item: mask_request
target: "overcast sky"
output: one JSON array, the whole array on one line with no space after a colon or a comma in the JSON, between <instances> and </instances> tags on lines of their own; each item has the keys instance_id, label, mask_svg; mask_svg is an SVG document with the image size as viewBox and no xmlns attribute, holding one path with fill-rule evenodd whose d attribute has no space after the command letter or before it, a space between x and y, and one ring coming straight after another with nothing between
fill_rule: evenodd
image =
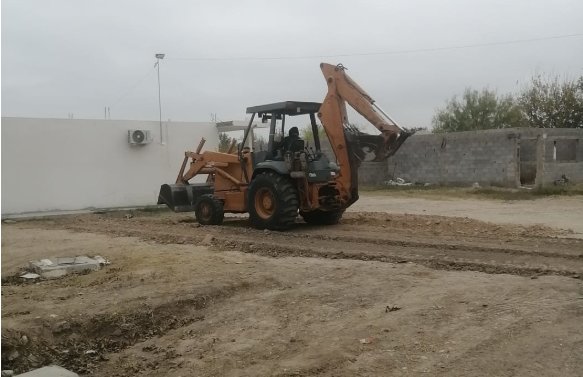
<instances>
[{"instance_id":1,"label":"overcast sky","mask_svg":"<svg viewBox=\"0 0 583 377\"><path fill-rule=\"evenodd\" d=\"M247 106L286 100L322 101L327 87L318 66L321 61L344 64L352 78L368 91L382 108L405 126L429 126L434 111L453 95L462 93L465 87L496 89L500 92L516 92L535 73L545 73L573 78L583 74L583 36L455 49L440 48L543 38L583 33L583 0L472 0L284 1L208 1L2 0L2 115L65 118L72 112L75 118L103 118L104 106L110 106L112 118L158 120L157 87L154 53L167 53L161 67L163 120L208 121L212 112L221 120L244 119ZM257 60L247 58L282 58Z\"/></svg>"}]
</instances>

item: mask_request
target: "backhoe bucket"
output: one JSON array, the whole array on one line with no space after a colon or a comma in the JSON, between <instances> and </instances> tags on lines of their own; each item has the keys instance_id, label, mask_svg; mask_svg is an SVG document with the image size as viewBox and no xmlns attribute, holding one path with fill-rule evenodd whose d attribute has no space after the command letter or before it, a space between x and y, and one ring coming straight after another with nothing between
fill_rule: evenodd
<instances>
[{"instance_id":1,"label":"backhoe bucket","mask_svg":"<svg viewBox=\"0 0 583 377\"><path fill-rule=\"evenodd\" d=\"M349 139L356 154L363 161L382 161L393 155L400 147L408 137L412 135L412 133L404 130L400 133L399 137L395 139L389 145L385 144L384 138L380 135L371 135L363 133L353 134Z\"/></svg>"},{"instance_id":2,"label":"backhoe bucket","mask_svg":"<svg viewBox=\"0 0 583 377\"><path fill-rule=\"evenodd\" d=\"M166 204L173 212L194 212L196 202L201 195L210 194L214 193L213 187L207 184L163 184L160 189L158 200L157 204Z\"/></svg>"}]
</instances>

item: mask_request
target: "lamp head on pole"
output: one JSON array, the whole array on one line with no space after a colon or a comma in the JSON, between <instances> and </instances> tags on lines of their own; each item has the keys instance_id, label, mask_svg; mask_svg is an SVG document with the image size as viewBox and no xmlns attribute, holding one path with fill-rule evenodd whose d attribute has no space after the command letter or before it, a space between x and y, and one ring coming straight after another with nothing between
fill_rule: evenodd
<instances>
[{"instance_id":1,"label":"lamp head on pole","mask_svg":"<svg viewBox=\"0 0 583 377\"><path fill-rule=\"evenodd\" d=\"M157 53L156 55L155 53L155 57L158 59L164 59L165 55L166 54L161 53Z\"/></svg>"}]
</instances>

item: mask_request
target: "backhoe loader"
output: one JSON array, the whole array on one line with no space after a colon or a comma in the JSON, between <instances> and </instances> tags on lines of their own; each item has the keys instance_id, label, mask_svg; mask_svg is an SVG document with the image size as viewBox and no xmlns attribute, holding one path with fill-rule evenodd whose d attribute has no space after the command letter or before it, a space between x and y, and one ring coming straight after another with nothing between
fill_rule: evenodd
<instances>
[{"instance_id":1,"label":"backhoe loader","mask_svg":"<svg viewBox=\"0 0 583 377\"><path fill-rule=\"evenodd\" d=\"M251 118L242 141L236 149L234 143L226 153L202 150L205 139L201 140L195 152L187 151L175 183L161 185L158 204L165 204L175 212L194 211L197 221L204 225L217 225L222 223L225 213L248 213L251 226L261 229L284 230L293 226L299 213L308 224L337 224L346 209L358 199L358 168L363 158L362 151L363 144L374 150L377 162L394 154L411 133L398 126L375 102L366 92L347 75L345 67L323 63L319 65L329 88L323 103L289 101L246 108ZM245 145L256 117L269 124L269 135L267 151L254 151ZM313 147L307 147L296 131L284 138L287 117L308 116L313 134ZM363 134L349 125L346 109L347 103L378 129L382 133L376 136ZM316 116L326 133L336 160L332 162L321 150L321 143ZM206 183L190 184L192 178L202 174L207 175ZM190 159L189 169L185 171Z\"/></svg>"}]
</instances>

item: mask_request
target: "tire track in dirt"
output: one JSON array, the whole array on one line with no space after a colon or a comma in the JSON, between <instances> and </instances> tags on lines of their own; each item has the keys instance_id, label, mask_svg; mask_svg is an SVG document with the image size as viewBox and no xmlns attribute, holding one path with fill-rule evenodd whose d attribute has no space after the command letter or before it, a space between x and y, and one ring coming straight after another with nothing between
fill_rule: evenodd
<instances>
[{"instance_id":1,"label":"tire track in dirt","mask_svg":"<svg viewBox=\"0 0 583 377\"><path fill-rule=\"evenodd\" d=\"M551 257L579 260L583 257L583 253L554 252L550 251L532 250L511 247L507 248L484 246L458 243L442 242L437 240L433 243L399 239L386 238L380 234L378 239L370 236L340 235L331 235L309 234L310 238L321 240L326 240L368 244L384 246L413 247L468 251L472 251L488 253L502 253L518 255L525 255ZM289 237L306 237L305 233L300 235L292 235ZM363 232L357 231L356 233L362 234Z\"/></svg>"},{"instance_id":2,"label":"tire track in dirt","mask_svg":"<svg viewBox=\"0 0 583 377\"><path fill-rule=\"evenodd\" d=\"M428 234L407 233L400 229L398 235L394 236L386 229L373 227L374 231L370 231L371 226L346 226L342 225L322 227L310 226L299 222L294 230L286 232L270 232L268 238L279 237L297 239L308 239L391 246L427 248L498 253L552 257L577 260L583 259L583 241L578 239L559 238L523 239L517 246L517 241L510 242L510 240L493 242L490 238L476 237L469 237L465 235L455 235L455 241L441 235ZM120 218L106 219L115 221L103 222L101 218L96 221L73 222L69 221L59 222L68 229L82 231L103 233L120 232L124 229L131 229L130 236L136 236L135 232L144 233L149 232L153 234L160 231L164 234L186 237L190 234L197 236L211 232L225 238L244 237L251 235L262 238L266 236L264 232L249 228L247 222L243 220L227 221L221 226L211 226L201 227L192 219L171 220L167 219L133 218L130 222ZM144 237L136 235L144 239L156 240L156 237ZM412 240L411 238L422 239L423 241ZM170 243L184 243L179 241Z\"/></svg>"},{"instance_id":3,"label":"tire track in dirt","mask_svg":"<svg viewBox=\"0 0 583 377\"><path fill-rule=\"evenodd\" d=\"M79 217L61 218L51 223L43 221L26 224L35 227L63 228L79 232L102 233L110 235L135 237L163 244L198 244L209 234L215 237L211 243L215 248L232 249L273 257L295 256L336 259L370 260L394 263L412 262L436 269L447 270L469 270L495 274L512 274L525 276L548 275L560 275L580 278L583 273L583 243L578 240L562 240L543 239L543 249L532 250L532 242L517 240L512 247L493 247L488 243L472 237L460 236L460 242L453 242L434 236L435 242L417 241L405 238L387 238L387 230L380 228L373 233L370 226L351 225L349 230L341 227L308 227L302 224L290 232L265 232L247 228L244 220L227 221L225 225L202 227L190 220L179 221L167 218L137 217L129 218L89 215ZM546 251L544 242L553 247L553 251ZM425 239L433 234L423 234Z\"/></svg>"}]
</instances>

